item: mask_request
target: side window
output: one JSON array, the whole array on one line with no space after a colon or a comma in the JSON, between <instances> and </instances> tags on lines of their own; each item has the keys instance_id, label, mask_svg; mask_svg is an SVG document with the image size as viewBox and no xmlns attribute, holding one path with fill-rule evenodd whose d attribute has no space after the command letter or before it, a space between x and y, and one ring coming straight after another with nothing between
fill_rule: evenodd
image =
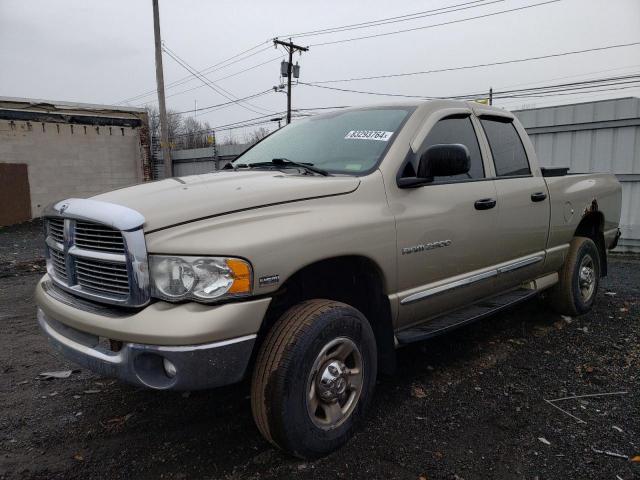
<instances>
[{"instance_id":1,"label":"side window","mask_svg":"<svg viewBox=\"0 0 640 480\"><path fill-rule=\"evenodd\" d=\"M486 134L491 150L496 171L498 177L530 174L530 169L525 150L520 137L513 124L510 120L504 121L486 118L481 120L482 125Z\"/></svg>"},{"instance_id":2,"label":"side window","mask_svg":"<svg viewBox=\"0 0 640 480\"><path fill-rule=\"evenodd\" d=\"M443 119L437 122L430 131L425 140L419 152L418 158L428 148L433 145L440 144L450 144L457 143L465 145L468 149L470 154L470 169L468 173L459 175L444 177L436 177L434 183L438 183L472 179L484 178L484 168L477 138L477 137L469 116L463 117L451 117Z\"/></svg>"}]
</instances>

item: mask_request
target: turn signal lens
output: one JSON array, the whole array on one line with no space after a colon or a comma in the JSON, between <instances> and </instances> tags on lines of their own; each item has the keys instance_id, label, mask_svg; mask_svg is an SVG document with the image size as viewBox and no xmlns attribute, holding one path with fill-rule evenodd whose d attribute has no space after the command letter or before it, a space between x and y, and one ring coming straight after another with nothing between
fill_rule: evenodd
<instances>
[{"instance_id":1,"label":"turn signal lens","mask_svg":"<svg viewBox=\"0 0 640 480\"><path fill-rule=\"evenodd\" d=\"M226 262L232 273L233 279L233 283L229 289L229 293L241 294L244 293L249 293L251 288L251 270L249 264L243 260L235 259L227 259Z\"/></svg>"}]
</instances>

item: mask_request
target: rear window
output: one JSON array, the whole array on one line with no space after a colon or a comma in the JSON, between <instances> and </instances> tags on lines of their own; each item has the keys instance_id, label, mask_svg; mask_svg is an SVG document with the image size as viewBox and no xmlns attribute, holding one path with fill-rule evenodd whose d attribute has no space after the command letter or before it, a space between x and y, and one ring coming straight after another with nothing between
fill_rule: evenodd
<instances>
[{"instance_id":1,"label":"rear window","mask_svg":"<svg viewBox=\"0 0 640 480\"><path fill-rule=\"evenodd\" d=\"M497 176L500 177L522 175L530 175L530 170L529 163L520 137L511 120L494 119L482 118L481 122L487 137L491 151Z\"/></svg>"}]
</instances>

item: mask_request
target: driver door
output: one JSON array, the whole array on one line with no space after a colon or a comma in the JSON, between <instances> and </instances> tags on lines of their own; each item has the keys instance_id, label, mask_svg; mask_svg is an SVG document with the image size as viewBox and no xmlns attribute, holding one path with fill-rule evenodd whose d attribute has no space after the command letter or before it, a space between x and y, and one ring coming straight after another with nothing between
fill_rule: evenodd
<instances>
[{"instance_id":1,"label":"driver door","mask_svg":"<svg viewBox=\"0 0 640 480\"><path fill-rule=\"evenodd\" d=\"M477 120L470 112L446 116L437 120L421 142L418 150L403 167L402 174L411 177L423 152L432 145L458 143L466 146L470 154L470 169L468 173L449 177L435 177L432 183L416 188L398 189L398 199L403 208L396 214L399 302L397 327L402 328L425 320L492 294L496 289L495 276L491 274L491 268L496 262L497 219L498 215L496 187L493 180L487 177L487 154L483 155L476 132L479 127Z\"/></svg>"}]
</instances>

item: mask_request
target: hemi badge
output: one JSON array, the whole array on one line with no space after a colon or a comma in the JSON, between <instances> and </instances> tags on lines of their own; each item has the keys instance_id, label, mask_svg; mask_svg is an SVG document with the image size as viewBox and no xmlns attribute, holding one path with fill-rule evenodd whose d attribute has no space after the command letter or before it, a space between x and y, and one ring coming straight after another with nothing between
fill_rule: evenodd
<instances>
[{"instance_id":1,"label":"hemi badge","mask_svg":"<svg viewBox=\"0 0 640 480\"><path fill-rule=\"evenodd\" d=\"M270 275L264 276L259 278L259 286L265 286L279 283L280 280L279 275L275 274L274 275Z\"/></svg>"}]
</instances>

